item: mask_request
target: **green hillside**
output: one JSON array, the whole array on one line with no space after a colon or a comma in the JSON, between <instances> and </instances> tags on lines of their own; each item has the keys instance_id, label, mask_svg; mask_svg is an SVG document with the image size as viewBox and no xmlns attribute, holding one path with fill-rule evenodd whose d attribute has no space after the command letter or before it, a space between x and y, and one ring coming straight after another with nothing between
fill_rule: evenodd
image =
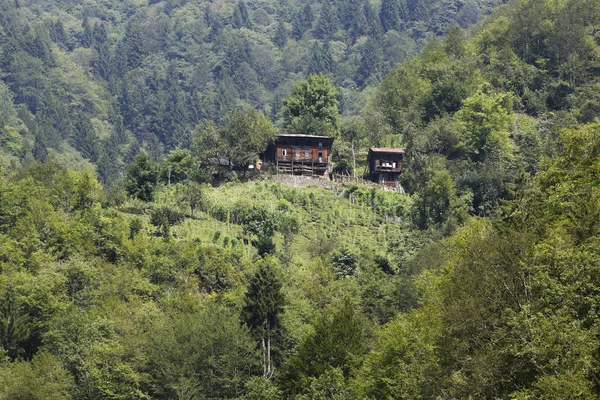
<instances>
[{"instance_id":1,"label":"green hillside","mask_svg":"<svg viewBox=\"0 0 600 400\"><path fill-rule=\"evenodd\" d=\"M0 5L0 95L5 109L13 98L15 110L3 112L0 127L12 127L4 134L11 147L4 154L2 165L51 160L76 169L87 163L95 164L102 182L112 182L123 174L124 168L143 147L157 161L174 148L189 148L193 129L203 119L221 122L227 113L238 108L253 107L277 121L283 100L295 82L312 73L327 73L339 91L340 107L344 114L358 114L368 92L398 62L416 53L430 36L443 34L451 24L471 25L496 5L500 0L455 1L439 0L386 0L382 4L361 0L327 2L273 1L105 1L39 1L1 0Z\"/></svg>"},{"instance_id":2,"label":"green hillside","mask_svg":"<svg viewBox=\"0 0 600 400\"><path fill-rule=\"evenodd\" d=\"M343 25L342 8L354 2L314 3L126 3L4 3L0 34L2 82L0 86L0 399L596 399L600 394L599 276L600 260L600 3L587 0L516 0L495 9L492 14L465 31L453 23L470 24L492 4L409 2L360 3L358 10L378 17L377 32L361 33ZM279 130L334 134L334 172L352 183L248 173L244 168ZM401 182L406 194L359 183L366 148L402 145L406 151ZM311 70L312 56L283 60L298 48L336 51L346 46L333 71ZM244 77L256 74L258 83L244 95L235 78L235 54L246 63ZM100 73L102 47L123 70ZM368 54L383 57L385 68L361 67ZM243 37L251 47L219 47ZM372 47L377 40L387 40L403 49ZM272 38L271 50L260 53L261 38ZM236 89L224 104L220 87ZM280 72L259 73L257 61ZM364 87L360 70L370 75Z\"/></svg>"}]
</instances>

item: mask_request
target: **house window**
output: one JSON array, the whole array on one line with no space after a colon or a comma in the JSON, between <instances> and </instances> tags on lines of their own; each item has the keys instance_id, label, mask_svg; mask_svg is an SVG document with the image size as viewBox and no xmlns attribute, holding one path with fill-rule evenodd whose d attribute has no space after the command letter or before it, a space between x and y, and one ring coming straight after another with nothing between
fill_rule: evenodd
<instances>
[{"instance_id":1,"label":"house window","mask_svg":"<svg viewBox=\"0 0 600 400\"><path fill-rule=\"evenodd\" d=\"M305 158L310 158L310 151L311 150L307 149L305 151Z\"/></svg>"},{"instance_id":2,"label":"house window","mask_svg":"<svg viewBox=\"0 0 600 400\"><path fill-rule=\"evenodd\" d=\"M287 149L282 149L282 156L285 157L287 156Z\"/></svg>"},{"instance_id":3,"label":"house window","mask_svg":"<svg viewBox=\"0 0 600 400\"><path fill-rule=\"evenodd\" d=\"M323 152L321 151L318 152L318 157L321 158L323 157Z\"/></svg>"}]
</instances>

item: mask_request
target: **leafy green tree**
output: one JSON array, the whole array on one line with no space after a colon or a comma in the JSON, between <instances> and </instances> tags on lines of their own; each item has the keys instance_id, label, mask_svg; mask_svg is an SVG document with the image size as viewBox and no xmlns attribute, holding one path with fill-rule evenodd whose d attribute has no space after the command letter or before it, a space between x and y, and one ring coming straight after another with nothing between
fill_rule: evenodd
<instances>
[{"instance_id":1,"label":"leafy green tree","mask_svg":"<svg viewBox=\"0 0 600 400\"><path fill-rule=\"evenodd\" d=\"M346 299L339 310L335 311L332 315L324 315L316 324L314 333L305 339L299 346L297 353L289 359L285 366L284 371L279 381L280 385L290 397L307 391L312 380L328 373L331 368L338 368L346 380L364 351L362 322L356 313L350 300Z\"/></svg>"},{"instance_id":2,"label":"leafy green tree","mask_svg":"<svg viewBox=\"0 0 600 400\"><path fill-rule=\"evenodd\" d=\"M275 368L278 360L274 355L279 353L283 337L281 316L283 312L284 300L281 281L275 274L273 261L265 260L259 263L259 269L250 281L244 300L245 304L242 311L242 318L259 343L262 354L263 377L268 380L272 378L275 372Z\"/></svg>"},{"instance_id":3,"label":"leafy green tree","mask_svg":"<svg viewBox=\"0 0 600 400\"><path fill-rule=\"evenodd\" d=\"M377 332L377 343L374 350L367 355L352 385L356 397L363 398L401 398L424 399L434 397L439 390L441 373L438 356L435 345L442 335L440 315L435 308L428 305L421 310L399 317Z\"/></svg>"},{"instance_id":4,"label":"leafy green tree","mask_svg":"<svg viewBox=\"0 0 600 400\"><path fill-rule=\"evenodd\" d=\"M211 122L204 122L197 128L194 134L194 151L200 161L204 164L224 164L229 168L237 167L246 170L248 165L252 165L260 152L264 151L267 145L273 138L276 130L271 121L261 112L254 109L235 110L226 116L224 126L220 127Z\"/></svg>"},{"instance_id":5,"label":"leafy green tree","mask_svg":"<svg viewBox=\"0 0 600 400\"><path fill-rule=\"evenodd\" d=\"M273 252L275 248L273 241L273 237L277 225L277 221L274 214L263 208L255 206L244 210L241 216L241 222L245 235L255 235L258 239L255 243L260 255L264 255Z\"/></svg>"},{"instance_id":6,"label":"leafy green tree","mask_svg":"<svg viewBox=\"0 0 600 400\"><path fill-rule=\"evenodd\" d=\"M145 152L141 152L138 156L135 157L134 163L129 166L127 170L126 181L126 189L129 194L130 195L144 201L151 201L153 197L153 192L158 180L158 165L150 160L148 156Z\"/></svg>"},{"instance_id":7,"label":"leafy green tree","mask_svg":"<svg viewBox=\"0 0 600 400\"><path fill-rule=\"evenodd\" d=\"M282 397L281 391L279 390L273 382L263 377L253 377L247 381L245 386L246 392L239 400L280 400Z\"/></svg>"},{"instance_id":8,"label":"leafy green tree","mask_svg":"<svg viewBox=\"0 0 600 400\"><path fill-rule=\"evenodd\" d=\"M205 397L210 399L229 398L236 398L244 394L244 384L257 370L257 354L254 341L247 327L241 324L237 315L221 305L210 302L202 309L196 312L170 312L156 323L149 343L147 356L150 374L151 395L158 398L195 397Z\"/></svg>"},{"instance_id":9,"label":"leafy green tree","mask_svg":"<svg viewBox=\"0 0 600 400\"><path fill-rule=\"evenodd\" d=\"M324 135L336 135L339 127L339 115L336 96L338 92L325 75L320 74L316 75L311 75L305 80L296 83L293 90L284 101L282 111L283 121L283 126L286 131L292 133Z\"/></svg>"},{"instance_id":10,"label":"leafy green tree","mask_svg":"<svg viewBox=\"0 0 600 400\"><path fill-rule=\"evenodd\" d=\"M73 392L74 382L73 378L65 368L57 357L47 353L40 353L30 362L22 361L18 361L11 363L0 363L0 399L4 400L15 399L30 399L67 400L72 398Z\"/></svg>"},{"instance_id":11,"label":"leafy green tree","mask_svg":"<svg viewBox=\"0 0 600 400\"><path fill-rule=\"evenodd\" d=\"M509 94L490 93L484 88L472 96L464 100L462 108L457 112L456 117L467 133L467 147L474 161L482 161L488 157L494 160L511 159L513 151L512 144L509 139L510 132L508 128L512 118L512 102Z\"/></svg>"},{"instance_id":12,"label":"leafy green tree","mask_svg":"<svg viewBox=\"0 0 600 400\"><path fill-rule=\"evenodd\" d=\"M193 158L191 154L188 150L180 149L176 149L169 154L163 163L161 174L161 180L165 182L169 185L181 182L186 182L191 179L195 171L196 166Z\"/></svg>"},{"instance_id":13,"label":"leafy green tree","mask_svg":"<svg viewBox=\"0 0 600 400\"><path fill-rule=\"evenodd\" d=\"M194 211L199 209L201 210L205 210L208 208L209 200L208 200L203 187L198 183L193 181L186 184L179 192L178 202L180 202L188 205L191 211L191 216L194 217Z\"/></svg>"}]
</instances>

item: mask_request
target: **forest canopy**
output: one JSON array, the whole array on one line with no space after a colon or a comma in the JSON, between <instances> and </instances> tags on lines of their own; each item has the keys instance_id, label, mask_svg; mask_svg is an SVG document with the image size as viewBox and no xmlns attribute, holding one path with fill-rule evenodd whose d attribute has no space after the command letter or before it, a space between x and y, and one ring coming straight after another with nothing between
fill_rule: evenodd
<instances>
[{"instance_id":1,"label":"forest canopy","mask_svg":"<svg viewBox=\"0 0 600 400\"><path fill-rule=\"evenodd\" d=\"M600 395L598 296L600 292L600 3L583 0L513 0L470 27L496 3L397 0L316 2L270 1L51 3L0 0L0 383L0 399L454 399L458 398L593 399ZM346 183L249 173L244 169L279 131L334 135L333 169ZM367 148L404 147L401 193L360 181Z\"/></svg>"}]
</instances>

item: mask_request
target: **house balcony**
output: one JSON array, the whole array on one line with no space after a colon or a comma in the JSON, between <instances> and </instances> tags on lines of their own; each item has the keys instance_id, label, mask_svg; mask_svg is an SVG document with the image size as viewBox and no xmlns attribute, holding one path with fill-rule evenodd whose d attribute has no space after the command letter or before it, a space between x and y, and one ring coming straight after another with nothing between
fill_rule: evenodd
<instances>
[{"instance_id":1,"label":"house balcony","mask_svg":"<svg viewBox=\"0 0 600 400\"><path fill-rule=\"evenodd\" d=\"M277 162L292 163L290 162L299 163L323 164L328 164L328 157L306 157L291 155L277 157Z\"/></svg>"},{"instance_id":2,"label":"house balcony","mask_svg":"<svg viewBox=\"0 0 600 400\"><path fill-rule=\"evenodd\" d=\"M374 172L377 173L400 173L402 172L402 168L400 167L396 167L396 168L389 166L391 167L383 166L376 166Z\"/></svg>"}]
</instances>

